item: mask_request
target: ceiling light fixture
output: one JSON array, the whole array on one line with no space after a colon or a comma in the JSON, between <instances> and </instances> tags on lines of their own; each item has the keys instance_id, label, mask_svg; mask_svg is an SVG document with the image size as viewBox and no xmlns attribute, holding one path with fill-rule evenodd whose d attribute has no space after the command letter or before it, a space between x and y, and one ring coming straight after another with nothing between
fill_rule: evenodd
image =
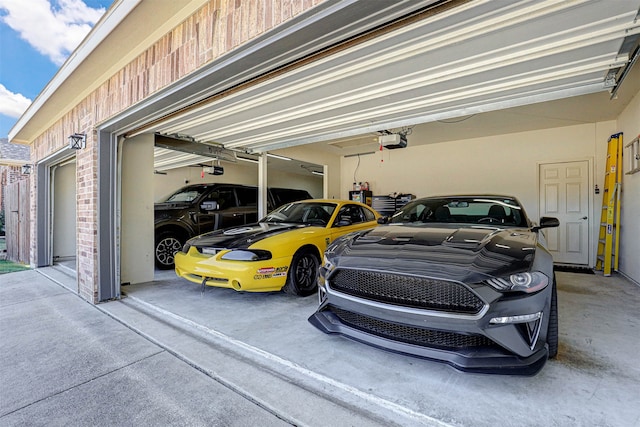
<instances>
[{"instance_id":1,"label":"ceiling light fixture","mask_svg":"<svg viewBox=\"0 0 640 427\"><path fill-rule=\"evenodd\" d=\"M313 169L313 166L305 165L306 164L301 164L300 167L310 173L315 175L324 176L324 174L322 171L318 171Z\"/></svg>"},{"instance_id":2,"label":"ceiling light fixture","mask_svg":"<svg viewBox=\"0 0 640 427\"><path fill-rule=\"evenodd\" d=\"M275 154L267 153L268 158L269 157L276 158L282 160L291 161L292 159L287 157Z\"/></svg>"},{"instance_id":3,"label":"ceiling light fixture","mask_svg":"<svg viewBox=\"0 0 640 427\"><path fill-rule=\"evenodd\" d=\"M253 163L258 163L258 160L256 159L248 158L237 156L235 157L239 160L240 160Z\"/></svg>"},{"instance_id":4,"label":"ceiling light fixture","mask_svg":"<svg viewBox=\"0 0 640 427\"><path fill-rule=\"evenodd\" d=\"M374 151L369 151L371 152L364 152L360 153L350 154L344 156L345 158L354 157L364 155L376 154L375 153Z\"/></svg>"}]
</instances>

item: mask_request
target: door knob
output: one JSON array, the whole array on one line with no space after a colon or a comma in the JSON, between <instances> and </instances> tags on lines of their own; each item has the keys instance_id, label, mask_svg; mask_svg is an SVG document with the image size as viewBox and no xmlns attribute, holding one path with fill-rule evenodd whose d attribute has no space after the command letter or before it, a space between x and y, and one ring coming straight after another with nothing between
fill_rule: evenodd
<instances>
[{"instance_id":1,"label":"door knob","mask_svg":"<svg viewBox=\"0 0 640 427\"><path fill-rule=\"evenodd\" d=\"M588 218L589 217L585 216L580 219L584 220L587 220Z\"/></svg>"}]
</instances>

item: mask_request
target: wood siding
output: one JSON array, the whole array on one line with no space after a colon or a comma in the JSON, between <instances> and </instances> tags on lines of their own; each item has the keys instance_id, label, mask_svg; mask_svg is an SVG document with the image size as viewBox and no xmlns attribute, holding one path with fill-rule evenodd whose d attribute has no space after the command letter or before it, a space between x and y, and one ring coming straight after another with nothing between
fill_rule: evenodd
<instances>
[{"instance_id":1,"label":"wood siding","mask_svg":"<svg viewBox=\"0 0 640 427\"><path fill-rule=\"evenodd\" d=\"M27 264L29 264L30 240L30 223L29 219L30 203L29 180L24 179L5 186L5 220L7 259L11 261Z\"/></svg>"}]
</instances>

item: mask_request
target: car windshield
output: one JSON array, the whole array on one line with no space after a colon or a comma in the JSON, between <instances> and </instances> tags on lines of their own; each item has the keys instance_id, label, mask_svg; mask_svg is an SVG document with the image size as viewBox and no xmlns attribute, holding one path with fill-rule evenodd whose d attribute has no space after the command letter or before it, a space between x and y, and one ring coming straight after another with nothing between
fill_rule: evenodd
<instances>
[{"instance_id":1,"label":"car windshield","mask_svg":"<svg viewBox=\"0 0 640 427\"><path fill-rule=\"evenodd\" d=\"M510 198L486 197L462 197L460 198L429 198L416 200L406 205L392 216L390 223L459 223L495 226L510 226L527 227L527 221L525 213L516 200Z\"/></svg>"},{"instance_id":2,"label":"car windshield","mask_svg":"<svg viewBox=\"0 0 640 427\"><path fill-rule=\"evenodd\" d=\"M288 223L305 224L322 226L326 226L336 208L336 204L332 203L311 203L300 202L287 204L273 211L260 221L267 223Z\"/></svg>"},{"instance_id":3,"label":"car windshield","mask_svg":"<svg viewBox=\"0 0 640 427\"><path fill-rule=\"evenodd\" d=\"M163 202L190 202L196 199L204 192L205 188L195 188L181 189L167 197Z\"/></svg>"}]
</instances>

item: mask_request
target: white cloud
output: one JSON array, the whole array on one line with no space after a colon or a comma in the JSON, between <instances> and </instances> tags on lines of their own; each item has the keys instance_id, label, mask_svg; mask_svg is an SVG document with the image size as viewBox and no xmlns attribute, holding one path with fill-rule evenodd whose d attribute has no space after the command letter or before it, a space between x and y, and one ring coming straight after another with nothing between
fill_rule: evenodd
<instances>
[{"instance_id":1,"label":"white cloud","mask_svg":"<svg viewBox=\"0 0 640 427\"><path fill-rule=\"evenodd\" d=\"M29 0L27 4L24 0L0 0L0 12L4 12L0 18L5 23L14 30L19 33L21 37L42 54L49 57L56 65L61 65L72 51L78 46L93 26L105 12L104 8L96 9L90 8L81 0L54 0L54 5L48 0Z\"/></svg>"},{"instance_id":2,"label":"white cloud","mask_svg":"<svg viewBox=\"0 0 640 427\"><path fill-rule=\"evenodd\" d=\"M31 100L20 94L13 93L6 89L4 85L0 84L0 114L15 118L19 118L31 103Z\"/></svg>"}]
</instances>

